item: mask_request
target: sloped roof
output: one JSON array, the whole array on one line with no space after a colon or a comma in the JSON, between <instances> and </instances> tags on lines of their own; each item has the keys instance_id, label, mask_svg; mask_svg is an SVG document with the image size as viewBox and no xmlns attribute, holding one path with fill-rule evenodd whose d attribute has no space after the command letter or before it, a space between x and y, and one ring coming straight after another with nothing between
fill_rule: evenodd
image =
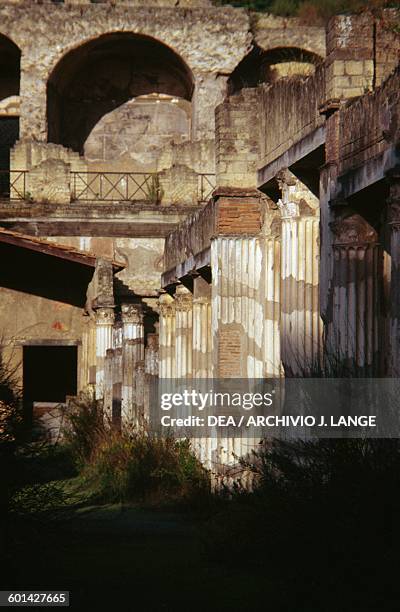
<instances>
[{"instance_id":1,"label":"sloped roof","mask_svg":"<svg viewBox=\"0 0 400 612\"><path fill-rule=\"evenodd\" d=\"M40 238L13 231L0 227L0 242L10 244L22 248L34 251L47 255L60 258L91 267L95 267L97 256L93 253L62 244L51 242L43 238ZM106 257L101 258L111 262L114 272L118 272L124 268L125 264Z\"/></svg>"}]
</instances>

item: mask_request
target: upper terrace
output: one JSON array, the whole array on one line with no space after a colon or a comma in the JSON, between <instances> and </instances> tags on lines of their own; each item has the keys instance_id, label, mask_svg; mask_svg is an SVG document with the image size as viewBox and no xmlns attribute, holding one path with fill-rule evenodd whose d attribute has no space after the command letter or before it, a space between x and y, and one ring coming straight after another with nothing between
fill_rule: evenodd
<instances>
[{"instance_id":1,"label":"upper terrace","mask_svg":"<svg viewBox=\"0 0 400 612\"><path fill-rule=\"evenodd\" d=\"M337 163L337 170L343 185L347 184L343 197L361 189L378 179L379 165L383 174L395 163L393 152L383 156L384 150L392 148L388 139L377 126L387 123L387 137L390 132L390 108L394 85L382 84L398 65L400 45L396 29L398 11L387 10L377 17L367 13L353 16L338 16L330 21L327 32L327 58L317 66L314 74L304 78L284 79L273 84L261 86L259 94L259 105L261 118L259 141L259 162L257 166L257 186L268 193L274 191L274 179L280 170L289 168L303 180L317 194L319 189L319 169L327 161ZM357 166L361 166L369 159L377 156L382 163L375 165L375 169L359 173L358 179L347 180L349 173L355 174ZM339 109L337 133L331 130L327 135L325 118L329 117Z\"/></svg>"}]
</instances>

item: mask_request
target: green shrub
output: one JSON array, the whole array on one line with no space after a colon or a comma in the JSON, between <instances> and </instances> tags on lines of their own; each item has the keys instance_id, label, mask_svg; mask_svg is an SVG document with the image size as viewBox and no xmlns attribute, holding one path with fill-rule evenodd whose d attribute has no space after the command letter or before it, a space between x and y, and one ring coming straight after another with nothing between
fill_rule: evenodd
<instances>
[{"instance_id":1,"label":"green shrub","mask_svg":"<svg viewBox=\"0 0 400 612\"><path fill-rule=\"evenodd\" d=\"M102 406L100 402L95 399L91 393L86 392L73 399L69 405L66 415L67 424L63 433L65 444L67 445L78 468L82 468L91 458L97 446L106 434L107 426L104 420Z\"/></svg>"},{"instance_id":2,"label":"green shrub","mask_svg":"<svg viewBox=\"0 0 400 612\"><path fill-rule=\"evenodd\" d=\"M171 437L163 438L146 433L126 432L118 432L110 430L97 447L83 473L88 483L101 500L109 502L122 502L149 499L155 500L190 499L197 495L206 494L210 488L207 473L192 452L188 441L177 441Z\"/></svg>"}]
</instances>

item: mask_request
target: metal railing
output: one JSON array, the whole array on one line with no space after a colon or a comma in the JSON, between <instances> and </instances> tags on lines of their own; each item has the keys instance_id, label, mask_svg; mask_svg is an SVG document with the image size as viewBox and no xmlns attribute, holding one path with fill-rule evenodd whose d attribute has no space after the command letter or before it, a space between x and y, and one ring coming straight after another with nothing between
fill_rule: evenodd
<instances>
[{"instance_id":1,"label":"metal railing","mask_svg":"<svg viewBox=\"0 0 400 612\"><path fill-rule=\"evenodd\" d=\"M26 189L26 177L27 171L23 170L0 170L0 199L17 200L25 200L27 196Z\"/></svg>"},{"instance_id":2,"label":"metal railing","mask_svg":"<svg viewBox=\"0 0 400 612\"><path fill-rule=\"evenodd\" d=\"M136 200L142 200L157 201L158 178L156 174L150 173L146 174L142 173L128 172L123 173L119 172L83 172L71 171L71 197L72 201L79 201L128 202Z\"/></svg>"},{"instance_id":3,"label":"metal railing","mask_svg":"<svg viewBox=\"0 0 400 612\"><path fill-rule=\"evenodd\" d=\"M162 200L163 191L160 185L159 175L155 173L117 172L99 172L71 171L71 201L116 202L146 201L152 203L158 203ZM27 170L0 170L0 199L17 200L25 200L30 198L27 189ZM202 173L198 175L197 196L198 202L205 202L209 200L215 188L215 175L210 173Z\"/></svg>"}]
</instances>

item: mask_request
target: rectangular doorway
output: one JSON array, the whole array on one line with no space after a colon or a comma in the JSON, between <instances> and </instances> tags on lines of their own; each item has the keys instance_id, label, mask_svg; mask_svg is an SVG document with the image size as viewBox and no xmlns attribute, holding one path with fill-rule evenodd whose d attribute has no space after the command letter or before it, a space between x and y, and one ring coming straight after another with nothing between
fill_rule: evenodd
<instances>
[{"instance_id":1,"label":"rectangular doorway","mask_svg":"<svg viewBox=\"0 0 400 612\"><path fill-rule=\"evenodd\" d=\"M35 402L43 402L64 403L67 395L76 395L77 391L77 346L34 345L36 346L23 346L23 393L25 405Z\"/></svg>"},{"instance_id":2,"label":"rectangular doorway","mask_svg":"<svg viewBox=\"0 0 400 612\"><path fill-rule=\"evenodd\" d=\"M10 177L10 151L15 144L19 137L19 117L0 117L0 197L10 197L10 180L12 183L12 177Z\"/></svg>"}]
</instances>

